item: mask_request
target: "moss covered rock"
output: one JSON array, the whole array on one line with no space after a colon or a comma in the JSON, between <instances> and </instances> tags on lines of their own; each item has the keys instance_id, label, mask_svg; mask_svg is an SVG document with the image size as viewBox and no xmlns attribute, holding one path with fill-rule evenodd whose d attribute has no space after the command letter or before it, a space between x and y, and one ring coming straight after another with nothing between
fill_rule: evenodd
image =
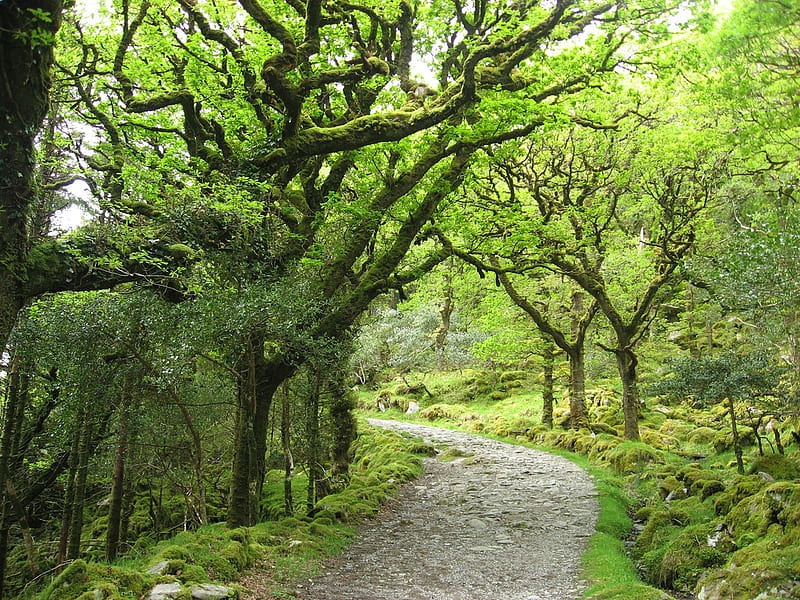
<instances>
[{"instance_id":1,"label":"moss covered rock","mask_svg":"<svg viewBox=\"0 0 800 600\"><path fill-rule=\"evenodd\" d=\"M74 561L63 570L51 583L40 596L41 600L71 600L79 596L86 591L89 580L87 565L85 561L79 559Z\"/></svg>"},{"instance_id":2,"label":"moss covered rock","mask_svg":"<svg viewBox=\"0 0 800 600\"><path fill-rule=\"evenodd\" d=\"M726 562L727 554L722 548L710 542L715 528L713 523L689 525L683 529L672 539L666 544L655 574L657 583L663 587L684 591L689 591L693 589L699 577L709 568L721 566Z\"/></svg>"},{"instance_id":3,"label":"moss covered rock","mask_svg":"<svg viewBox=\"0 0 800 600\"><path fill-rule=\"evenodd\" d=\"M767 486L768 482L756 475L750 475L748 476L739 476L731 482L724 491L717 495L714 499L714 507L716 515L727 515L733 507L746 498L756 493Z\"/></svg>"},{"instance_id":4,"label":"moss covered rock","mask_svg":"<svg viewBox=\"0 0 800 600\"><path fill-rule=\"evenodd\" d=\"M617 472L625 474L632 473L643 469L654 463L658 463L663 461L663 456L662 452L645 443L631 441L620 444L608 452L605 458Z\"/></svg>"},{"instance_id":5,"label":"moss covered rock","mask_svg":"<svg viewBox=\"0 0 800 600\"><path fill-rule=\"evenodd\" d=\"M800 462L790 457L780 454L769 454L755 459L747 471L751 474L766 473L776 480L792 480L800 478Z\"/></svg>"},{"instance_id":6,"label":"moss covered rock","mask_svg":"<svg viewBox=\"0 0 800 600\"><path fill-rule=\"evenodd\" d=\"M703 445L711 444L717 432L717 430L704 426L696 427L688 434L687 438L692 444Z\"/></svg>"},{"instance_id":7,"label":"moss covered rock","mask_svg":"<svg viewBox=\"0 0 800 600\"><path fill-rule=\"evenodd\" d=\"M784 528L793 528L800 527L798 520L800 513L800 483L777 482L767 487L755 494L742 499L730 512L725 521L738 539L742 536L752 536L761 537L767 535L773 525L779 526L780 534L784 533Z\"/></svg>"},{"instance_id":8,"label":"moss covered rock","mask_svg":"<svg viewBox=\"0 0 800 600\"><path fill-rule=\"evenodd\" d=\"M726 428L716 432L711 442L716 453L721 454L733 450L734 442L733 434L731 428ZM755 444L755 431L749 427L740 427L738 432L740 444L743 448Z\"/></svg>"},{"instance_id":9,"label":"moss covered rock","mask_svg":"<svg viewBox=\"0 0 800 600\"><path fill-rule=\"evenodd\" d=\"M434 404L420 411L420 416L429 420L446 419L457 419L468 410L464 405Z\"/></svg>"}]
</instances>

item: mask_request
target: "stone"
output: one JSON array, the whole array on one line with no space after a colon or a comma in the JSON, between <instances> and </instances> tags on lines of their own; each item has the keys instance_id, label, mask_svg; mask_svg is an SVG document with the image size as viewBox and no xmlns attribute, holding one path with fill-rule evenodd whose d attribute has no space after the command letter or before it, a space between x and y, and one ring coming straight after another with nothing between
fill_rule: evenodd
<instances>
[{"instance_id":1,"label":"stone","mask_svg":"<svg viewBox=\"0 0 800 600\"><path fill-rule=\"evenodd\" d=\"M145 600L174 600L179 595L182 590L180 582L174 582L172 583L165 583L159 584L152 588L148 595L145 596Z\"/></svg>"},{"instance_id":2,"label":"stone","mask_svg":"<svg viewBox=\"0 0 800 600\"><path fill-rule=\"evenodd\" d=\"M420 407L419 403L414 401L410 401L409 404L408 408L406 411L407 414L415 414L419 412L420 411Z\"/></svg>"},{"instance_id":3,"label":"stone","mask_svg":"<svg viewBox=\"0 0 800 600\"><path fill-rule=\"evenodd\" d=\"M478 530L485 529L489 526L485 522L477 518L469 519L468 525L473 529Z\"/></svg>"},{"instance_id":4,"label":"stone","mask_svg":"<svg viewBox=\"0 0 800 600\"><path fill-rule=\"evenodd\" d=\"M164 560L158 563L146 571L147 574L152 574L161 575L165 573L169 565L169 561Z\"/></svg>"},{"instance_id":5,"label":"stone","mask_svg":"<svg viewBox=\"0 0 800 600\"><path fill-rule=\"evenodd\" d=\"M191 586L191 596L193 600L224 600L234 598L235 594L233 588L212 584L203 584L199 585Z\"/></svg>"}]
</instances>

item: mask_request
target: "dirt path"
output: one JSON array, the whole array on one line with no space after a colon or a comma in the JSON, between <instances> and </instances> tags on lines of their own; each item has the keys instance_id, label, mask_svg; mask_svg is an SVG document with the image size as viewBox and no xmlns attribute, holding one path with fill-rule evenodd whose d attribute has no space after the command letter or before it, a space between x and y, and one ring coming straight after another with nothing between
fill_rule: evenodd
<instances>
[{"instance_id":1,"label":"dirt path","mask_svg":"<svg viewBox=\"0 0 800 600\"><path fill-rule=\"evenodd\" d=\"M598 504L592 481L584 471L562 457L465 433L406 423L375 420L373 424L423 437L431 443L459 448L474 457L447 462L426 459L425 472L417 481L400 489L396 501L381 516L367 523L348 552L326 564L326 573L296 588L297 597L313 600L569 600L578 598L585 585L579 578L579 560L595 527Z\"/></svg>"}]
</instances>

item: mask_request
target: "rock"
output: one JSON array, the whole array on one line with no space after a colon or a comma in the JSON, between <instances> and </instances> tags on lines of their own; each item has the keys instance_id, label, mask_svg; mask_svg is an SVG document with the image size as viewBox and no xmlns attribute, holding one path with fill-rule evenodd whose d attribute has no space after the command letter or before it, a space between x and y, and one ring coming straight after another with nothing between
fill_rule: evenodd
<instances>
[{"instance_id":1,"label":"rock","mask_svg":"<svg viewBox=\"0 0 800 600\"><path fill-rule=\"evenodd\" d=\"M165 560L158 563L146 571L147 574L155 574L160 575L165 574L170 562Z\"/></svg>"},{"instance_id":2,"label":"rock","mask_svg":"<svg viewBox=\"0 0 800 600\"><path fill-rule=\"evenodd\" d=\"M410 401L409 404L408 408L406 411L407 414L414 414L418 412L419 412L420 408L419 403L414 401Z\"/></svg>"},{"instance_id":3,"label":"rock","mask_svg":"<svg viewBox=\"0 0 800 600\"><path fill-rule=\"evenodd\" d=\"M776 483L776 479L766 472L761 471L757 473L761 478L768 482L772 483Z\"/></svg>"},{"instance_id":4,"label":"rock","mask_svg":"<svg viewBox=\"0 0 800 600\"><path fill-rule=\"evenodd\" d=\"M165 583L156 585L145 597L145 600L174 600L180 593L182 589L180 582L174 582L172 583Z\"/></svg>"},{"instance_id":5,"label":"rock","mask_svg":"<svg viewBox=\"0 0 800 600\"><path fill-rule=\"evenodd\" d=\"M236 597L233 588L219 585L209 584L203 584L201 585L196 585L191 587L191 596L193 600L223 600Z\"/></svg>"},{"instance_id":6,"label":"rock","mask_svg":"<svg viewBox=\"0 0 800 600\"><path fill-rule=\"evenodd\" d=\"M469 520L468 525L473 529L478 530L485 529L489 526L485 522L480 519L474 518Z\"/></svg>"}]
</instances>

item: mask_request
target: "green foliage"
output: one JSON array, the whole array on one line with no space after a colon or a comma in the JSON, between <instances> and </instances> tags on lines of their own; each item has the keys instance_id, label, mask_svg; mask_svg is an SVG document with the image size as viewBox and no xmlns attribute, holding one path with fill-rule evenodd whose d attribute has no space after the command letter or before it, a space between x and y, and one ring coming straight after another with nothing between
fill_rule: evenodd
<instances>
[{"instance_id":1,"label":"green foliage","mask_svg":"<svg viewBox=\"0 0 800 600\"><path fill-rule=\"evenodd\" d=\"M661 395L683 399L694 398L703 401L719 401L726 398L747 399L774 392L778 380L783 369L772 356L762 353L743 354L728 352L716 357L707 357L699 358L689 357L673 360L668 363L668 371L671 375L651 384L647 391L652 395Z\"/></svg>"}]
</instances>

